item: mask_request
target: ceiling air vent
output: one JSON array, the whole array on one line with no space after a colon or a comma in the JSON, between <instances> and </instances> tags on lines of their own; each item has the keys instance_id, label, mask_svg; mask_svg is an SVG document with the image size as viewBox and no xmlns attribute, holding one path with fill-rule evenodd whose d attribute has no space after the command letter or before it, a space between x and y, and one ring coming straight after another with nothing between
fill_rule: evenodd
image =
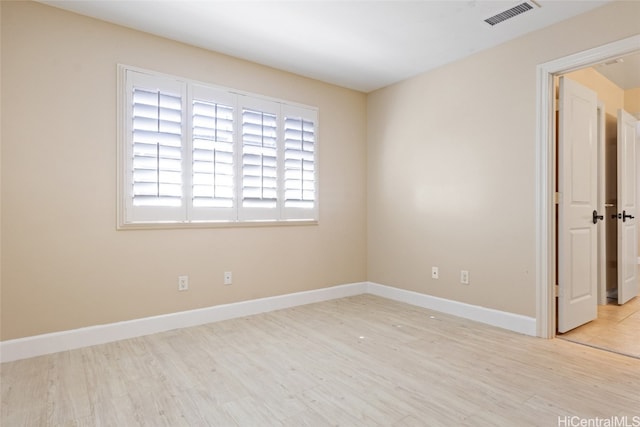
<instances>
[{"instance_id":1,"label":"ceiling air vent","mask_svg":"<svg viewBox=\"0 0 640 427\"><path fill-rule=\"evenodd\" d=\"M498 13L484 20L486 22L492 26L494 26L509 19L538 7L540 7L532 1L528 1L526 2L522 2L511 8Z\"/></svg>"}]
</instances>

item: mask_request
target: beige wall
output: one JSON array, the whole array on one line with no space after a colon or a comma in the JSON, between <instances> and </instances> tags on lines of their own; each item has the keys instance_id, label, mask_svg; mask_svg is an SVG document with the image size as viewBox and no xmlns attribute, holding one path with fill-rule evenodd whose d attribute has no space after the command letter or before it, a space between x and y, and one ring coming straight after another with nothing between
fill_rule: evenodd
<instances>
[{"instance_id":1,"label":"beige wall","mask_svg":"<svg viewBox=\"0 0 640 427\"><path fill-rule=\"evenodd\" d=\"M368 100L368 280L468 303L535 317L535 196L536 66L541 63L637 34L640 2L614 2L604 7L370 94ZM470 270L470 286L459 284L460 269ZM430 279L430 266L440 267L440 280Z\"/></svg>"},{"instance_id":2,"label":"beige wall","mask_svg":"<svg viewBox=\"0 0 640 427\"><path fill-rule=\"evenodd\" d=\"M253 64L31 2L2 2L2 228L2 299L1 340L10 339L251 299L366 280L366 124L366 95ZM116 231L116 66L118 62L320 107L320 225L314 226L213 229ZM190 291L177 293L177 275L190 276ZM222 286L223 271L233 271L233 286Z\"/></svg>"},{"instance_id":3,"label":"beige wall","mask_svg":"<svg viewBox=\"0 0 640 427\"><path fill-rule=\"evenodd\" d=\"M640 120L640 88L635 88L631 89L624 90L624 109L628 112L632 114Z\"/></svg>"}]
</instances>

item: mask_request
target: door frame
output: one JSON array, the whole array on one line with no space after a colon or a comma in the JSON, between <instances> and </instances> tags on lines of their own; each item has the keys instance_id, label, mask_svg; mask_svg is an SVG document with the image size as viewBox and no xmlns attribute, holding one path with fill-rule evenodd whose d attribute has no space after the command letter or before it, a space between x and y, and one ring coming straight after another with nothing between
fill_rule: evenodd
<instances>
[{"instance_id":1,"label":"door frame","mask_svg":"<svg viewBox=\"0 0 640 427\"><path fill-rule=\"evenodd\" d=\"M554 101L555 97L553 79L555 75L589 67L604 61L635 52L640 51L640 34L538 65L536 71L537 84L536 107L536 150L535 169L536 177L535 202L536 206L535 219L536 246L535 250L536 260L536 335L543 338L555 338L556 318L557 314L555 301L556 267L555 231L557 226L555 216L556 160L554 130Z\"/></svg>"}]
</instances>

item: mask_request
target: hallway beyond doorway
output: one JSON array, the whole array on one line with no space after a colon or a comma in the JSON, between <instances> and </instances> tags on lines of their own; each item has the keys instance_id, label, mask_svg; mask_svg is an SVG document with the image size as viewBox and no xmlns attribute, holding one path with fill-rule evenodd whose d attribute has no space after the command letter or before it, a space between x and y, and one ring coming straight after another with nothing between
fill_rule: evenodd
<instances>
[{"instance_id":1,"label":"hallway beyond doorway","mask_svg":"<svg viewBox=\"0 0 640 427\"><path fill-rule=\"evenodd\" d=\"M622 306L616 304L615 300L609 299L607 305L599 305L597 319L563 334L558 334L557 337L573 342L633 357L640 359L640 297L636 297Z\"/></svg>"}]
</instances>

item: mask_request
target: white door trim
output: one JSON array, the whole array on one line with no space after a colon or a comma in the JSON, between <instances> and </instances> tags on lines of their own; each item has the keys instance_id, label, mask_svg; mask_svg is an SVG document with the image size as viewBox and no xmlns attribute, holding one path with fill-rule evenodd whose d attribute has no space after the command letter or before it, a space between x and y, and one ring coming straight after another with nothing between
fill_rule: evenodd
<instances>
[{"instance_id":1,"label":"white door trim","mask_svg":"<svg viewBox=\"0 0 640 427\"><path fill-rule=\"evenodd\" d=\"M631 37L541 64L537 66L536 129L536 187L535 192L536 204L536 333L539 337L550 338L555 337L555 321L556 317L554 289L555 281L555 238L554 201L555 177L554 173L556 160L553 134L554 106L553 77L557 74L569 72L640 50L640 34Z\"/></svg>"}]
</instances>

